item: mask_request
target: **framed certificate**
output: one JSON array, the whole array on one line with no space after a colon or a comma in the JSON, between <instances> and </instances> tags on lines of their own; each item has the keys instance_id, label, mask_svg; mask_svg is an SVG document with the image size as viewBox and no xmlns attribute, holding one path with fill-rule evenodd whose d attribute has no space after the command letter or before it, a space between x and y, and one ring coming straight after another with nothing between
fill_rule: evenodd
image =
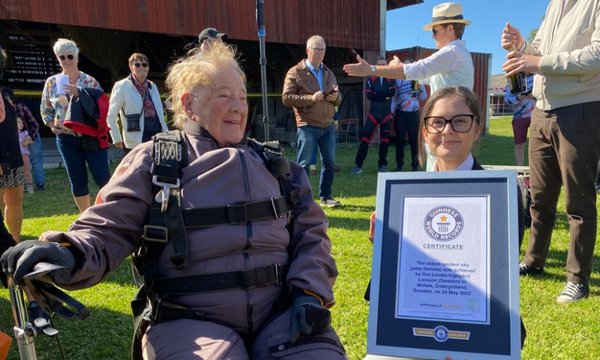
<instances>
[{"instance_id":1,"label":"framed certificate","mask_svg":"<svg viewBox=\"0 0 600 360\"><path fill-rule=\"evenodd\" d=\"M518 227L517 176L515 171L473 171L394 173L380 174L378 181L367 350L367 360L400 358L439 359L452 356L454 360L471 359L520 359L520 326L518 262Z\"/></svg>"}]
</instances>

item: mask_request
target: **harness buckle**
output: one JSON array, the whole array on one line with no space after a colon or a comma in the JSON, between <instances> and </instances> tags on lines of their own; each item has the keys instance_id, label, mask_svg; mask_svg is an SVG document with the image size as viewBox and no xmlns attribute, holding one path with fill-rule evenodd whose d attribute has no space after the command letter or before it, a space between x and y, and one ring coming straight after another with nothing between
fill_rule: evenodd
<instances>
[{"instance_id":1,"label":"harness buckle","mask_svg":"<svg viewBox=\"0 0 600 360\"><path fill-rule=\"evenodd\" d=\"M279 214L278 214L275 202L276 198L277 197L271 197L271 199L270 199L274 214L276 219L278 219L282 216Z\"/></svg>"},{"instance_id":2,"label":"harness buckle","mask_svg":"<svg viewBox=\"0 0 600 360\"><path fill-rule=\"evenodd\" d=\"M161 226L149 225L145 225L143 229L144 229L144 240L149 241L163 243L168 243L168 228Z\"/></svg>"},{"instance_id":3,"label":"harness buckle","mask_svg":"<svg viewBox=\"0 0 600 360\"><path fill-rule=\"evenodd\" d=\"M275 276L276 280L275 285L277 286L282 285L282 282L280 281L279 272L279 267L282 265L278 263L279 264L275 264L274 268L275 272Z\"/></svg>"},{"instance_id":4,"label":"harness buckle","mask_svg":"<svg viewBox=\"0 0 600 360\"><path fill-rule=\"evenodd\" d=\"M161 205L161 212L166 212L168 205L169 193L171 188L180 188L180 178L174 179L177 180L173 183L170 183L158 180L158 176L154 175L152 179L153 184L158 186L162 186L163 189L161 191L162 193L160 201ZM159 193L157 197L161 194ZM158 197L157 200L158 202Z\"/></svg>"}]
</instances>

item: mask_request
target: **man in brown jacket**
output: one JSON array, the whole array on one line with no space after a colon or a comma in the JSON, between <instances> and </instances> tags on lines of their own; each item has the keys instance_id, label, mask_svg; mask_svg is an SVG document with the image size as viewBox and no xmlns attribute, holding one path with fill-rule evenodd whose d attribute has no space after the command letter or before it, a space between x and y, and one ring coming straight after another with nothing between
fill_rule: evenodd
<instances>
[{"instance_id":1,"label":"man in brown jacket","mask_svg":"<svg viewBox=\"0 0 600 360\"><path fill-rule=\"evenodd\" d=\"M324 39L317 34L307 40L307 57L290 69L286 75L282 96L282 100L285 105L294 109L297 125L297 162L308 172L311 159L315 156L318 147L321 153L322 167L320 178L320 200L321 206L330 207L340 206L340 202L332 198L331 189L333 183L335 168L335 128L333 122L335 107L341 103L341 99L334 73L322 63L327 48Z\"/></svg>"}]
</instances>

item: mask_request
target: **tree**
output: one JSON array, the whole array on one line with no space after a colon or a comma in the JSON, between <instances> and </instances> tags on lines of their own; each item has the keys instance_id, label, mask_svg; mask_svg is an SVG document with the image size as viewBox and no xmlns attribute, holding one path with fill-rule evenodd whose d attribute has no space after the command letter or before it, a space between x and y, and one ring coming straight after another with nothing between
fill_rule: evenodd
<instances>
[{"instance_id":1,"label":"tree","mask_svg":"<svg viewBox=\"0 0 600 360\"><path fill-rule=\"evenodd\" d=\"M530 31L529 35L527 36L526 41L530 43L534 40L537 33L539 29L539 27L536 28ZM544 16L542 16L541 19L542 22L544 20Z\"/></svg>"}]
</instances>

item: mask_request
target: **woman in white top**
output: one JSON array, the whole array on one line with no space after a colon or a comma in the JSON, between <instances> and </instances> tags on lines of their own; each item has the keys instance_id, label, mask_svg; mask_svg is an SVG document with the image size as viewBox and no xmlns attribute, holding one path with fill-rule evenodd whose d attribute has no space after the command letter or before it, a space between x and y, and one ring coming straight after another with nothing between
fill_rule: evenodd
<instances>
[{"instance_id":1,"label":"woman in white top","mask_svg":"<svg viewBox=\"0 0 600 360\"><path fill-rule=\"evenodd\" d=\"M129 57L129 67L131 74L126 78L115 83L111 92L110 105L107 120L114 145L119 148L123 148L126 154L136 146L143 142L149 141L156 133L168 131L164 118L162 102L156 84L147 79L149 68L149 61L145 54L135 53ZM117 115L121 120L121 132L118 124Z\"/></svg>"}]
</instances>

